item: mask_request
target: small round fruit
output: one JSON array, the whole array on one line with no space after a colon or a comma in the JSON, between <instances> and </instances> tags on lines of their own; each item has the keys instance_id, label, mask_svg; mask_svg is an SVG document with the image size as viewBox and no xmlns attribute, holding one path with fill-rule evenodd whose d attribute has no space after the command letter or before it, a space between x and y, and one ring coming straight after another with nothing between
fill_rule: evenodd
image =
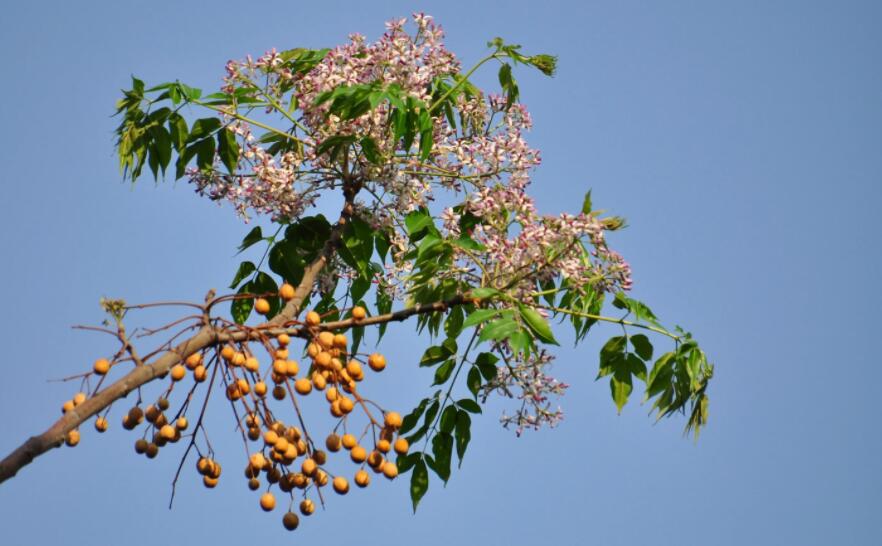
<instances>
[{"instance_id":1,"label":"small round fruit","mask_svg":"<svg viewBox=\"0 0 882 546\"><path fill-rule=\"evenodd\" d=\"M393 447L396 453L403 455L407 454L409 448L409 444L408 440L400 436L395 442Z\"/></svg>"},{"instance_id":2,"label":"small round fruit","mask_svg":"<svg viewBox=\"0 0 882 546\"><path fill-rule=\"evenodd\" d=\"M266 395L267 389L266 385L262 380L254 384L254 391L256 395L262 397Z\"/></svg>"},{"instance_id":3,"label":"small round fruit","mask_svg":"<svg viewBox=\"0 0 882 546\"><path fill-rule=\"evenodd\" d=\"M321 321L321 317L316 311L311 311L306 314L305 321L308 326L315 326L319 325Z\"/></svg>"},{"instance_id":4,"label":"small round fruit","mask_svg":"<svg viewBox=\"0 0 882 546\"><path fill-rule=\"evenodd\" d=\"M398 429L402 423L402 419L399 413L392 411L386 413L384 418L384 422L387 427L391 429Z\"/></svg>"},{"instance_id":5,"label":"small round fruit","mask_svg":"<svg viewBox=\"0 0 882 546\"><path fill-rule=\"evenodd\" d=\"M248 481L248 486L250 490L255 491L260 488L260 481L256 478L250 478Z\"/></svg>"},{"instance_id":6,"label":"small round fruit","mask_svg":"<svg viewBox=\"0 0 882 546\"><path fill-rule=\"evenodd\" d=\"M188 425L188 420L184 416L180 417L176 420L175 425L176 429L180 431L185 430L187 429Z\"/></svg>"},{"instance_id":7,"label":"small round fruit","mask_svg":"<svg viewBox=\"0 0 882 546\"><path fill-rule=\"evenodd\" d=\"M77 406L85 402L86 398L87 398L85 393L79 392L74 395L73 399L72 399L75 406Z\"/></svg>"},{"instance_id":8,"label":"small round fruit","mask_svg":"<svg viewBox=\"0 0 882 546\"><path fill-rule=\"evenodd\" d=\"M159 447L156 443L150 442L147 446L145 450L145 454L148 458L152 459L157 456L159 451Z\"/></svg>"},{"instance_id":9,"label":"small round fruit","mask_svg":"<svg viewBox=\"0 0 882 546\"><path fill-rule=\"evenodd\" d=\"M361 469L356 472L354 480L357 486L361 488L367 487L370 482L370 475L365 470Z\"/></svg>"},{"instance_id":10,"label":"small round fruit","mask_svg":"<svg viewBox=\"0 0 882 546\"><path fill-rule=\"evenodd\" d=\"M295 296L295 289L292 285L288 283L284 283L279 289L279 296L286 301L293 299Z\"/></svg>"},{"instance_id":11,"label":"small round fruit","mask_svg":"<svg viewBox=\"0 0 882 546\"><path fill-rule=\"evenodd\" d=\"M273 372L277 374L282 376L286 375L287 369L287 361L285 360L278 359L273 361Z\"/></svg>"},{"instance_id":12,"label":"small round fruit","mask_svg":"<svg viewBox=\"0 0 882 546\"><path fill-rule=\"evenodd\" d=\"M210 488L215 488L218 483L218 478L214 478L206 475L207 476L203 476L203 483L205 487Z\"/></svg>"},{"instance_id":13,"label":"small round fruit","mask_svg":"<svg viewBox=\"0 0 882 546\"><path fill-rule=\"evenodd\" d=\"M170 440L174 439L175 435L175 428L172 426L167 424L162 426L160 430L160 436L166 440Z\"/></svg>"},{"instance_id":14,"label":"small round fruit","mask_svg":"<svg viewBox=\"0 0 882 546\"><path fill-rule=\"evenodd\" d=\"M289 335L285 333L281 333L276 338L279 345L283 347L287 346L290 342L290 337Z\"/></svg>"},{"instance_id":15,"label":"small round fruit","mask_svg":"<svg viewBox=\"0 0 882 546\"><path fill-rule=\"evenodd\" d=\"M230 362L234 357L236 352L232 346L228 345L222 348L221 354L222 358Z\"/></svg>"},{"instance_id":16,"label":"small round fruit","mask_svg":"<svg viewBox=\"0 0 882 546\"><path fill-rule=\"evenodd\" d=\"M314 359L317 366L322 368L326 368L331 364L332 360L331 354L325 351L321 351L316 355Z\"/></svg>"},{"instance_id":17,"label":"small round fruit","mask_svg":"<svg viewBox=\"0 0 882 546\"><path fill-rule=\"evenodd\" d=\"M206 367L200 364L195 367L193 371L193 377L196 382L204 382L207 378L207 372Z\"/></svg>"},{"instance_id":18,"label":"small round fruit","mask_svg":"<svg viewBox=\"0 0 882 546\"><path fill-rule=\"evenodd\" d=\"M340 409L343 414L347 414L351 412L354 408L354 402L348 398L344 397L340 399L339 405Z\"/></svg>"},{"instance_id":19,"label":"small round fruit","mask_svg":"<svg viewBox=\"0 0 882 546\"><path fill-rule=\"evenodd\" d=\"M231 364L234 366L243 366L247 360L247 358L244 353L240 352L236 352L233 357Z\"/></svg>"},{"instance_id":20,"label":"small round fruit","mask_svg":"<svg viewBox=\"0 0 882 546\"><path fill-rule=\"evenodd\" d=\"M247 370L253 372L259 372L259 361L254 356L250 356L246 358L244 365Z\"/></svg>"},{"instance_id":21,"label":"small round fruit","mask_svg":"<svg viewBox=\"0 0 882 546\"><path fill-rule=\"evenodd\" d=\"M72 430L67 433L65 439L65 443L70 447L74 447L79 443L80 439L80 434L78 430Z\"/></svg>"},{"instance_id":22,"label":"small round fruit","mask_svg":"<svg viewBox=\"0 0 882 546\"><path fill-rule=\"evenodd\" d=\"M62 412L65 413L69 412L73 410L75 406L75 404L73 400L68 400L63 403L62 410Z\"/></svg>"},{"instance_id":23,"label":"small round fruit","mask_svg":"<svg viewBox=\"0 0 882 546\"><path fill-rule=\"evenodd\" d=\"M286 391L284 387L280 385L274 387L272 392L273 398L280 401L286 399Z\"/></svg>"},{"instance_id":24,"label":"small round fruit","mask_svg":"<svg viewBox=\"0 0 882 546\"><path fill-rule=\"evenodd\" d=\"M308 499L305 499L300 503L299 508L302 514L306 516L311 515L315 510L315 506L312 500Z\"/></svg>"},{"instance_id":25,"label":"small round fruit","mask_svg":"<svg viewBox=\"0 0 882 546\"><path fill-rule=\"evenodd\" d=\"M332 452L336 452L340 450L341 444L341 439L337 434L331 433L326 439L325 444L328 450Z\"/></svg>"},{"instance_id":26,"label":"small round fruit","mask_svg":"<svg viewBox=\"0 0 882 546\"><path fill-rule=\"evenodd\" d=\"M273 430L268 430L264 433L263 437L265 444L269 446L274 446L278 442L279 438L278 433Z\"/></svg>"},{"instance_id":27,"label":"small round fruit","mask_svg":"<svg viewBox=\"0 0 882 546\"><path fill-rule=\"evenodd\" d=\"M249 462L252 467L258 470L265 468L268 462L263 453L259 452L254 452L249 458Z\"/></svg>"},{"instance_id":28,"label":"small round fruit","mask_svg":"<svg viewBox=\"0 0 882 546\"><path fill-rule=\"evenodd\" d=\"M108 420L104 417L98 417L95 421L95 429L99 432L105 432L108 428Z\"/></svg>"},{"instance_id":29,"label":"small round fruit","mask_svg":"<svg viewBox=\"0 0 882 546\"><path fill-rule=\"evenodd\" d=\"M395 479L398 475L398 469L396 464L390 461L388 461L383 465L382 469L384 476L391 480Z\"/></svg>"},{"instance_id":30,"label":"small round fruit","mask_svg":"<svg viewBox=\"0 0 882 546\"><path fill-rule=\"evenodd\" d=\"M179 381L185 377L186 373L186 368L182 365L179 364L172 367L170 375L173 381Z\"/></svg>"},{"instance_id":31,"label":"small round fruit","mask_svg":"<svg viewBox=\"0 0 882 546\"><path fill-rule=\"evenodd\" d=\"M377 442L376 447L377 450L382 453L388 453L391 448L391 445L389 441L384 439L382 439Z\"/></svg>"},{"instance_id":32,"label":"small round fruit","mask_svg":"<svg viewBox=\"0 0 882 546\"><path fill-rule=\"evenodd\" d=\"M269 492L262 494L260 501L260 505L263 510L268 512L274 509L276 504L275 498L273 494Z\"/></svg>"},{"instance_id":33,"label":"small round fruit","mask_svg":"<svg viewBox=\"0 0 882 546\"><path fill-rule=\"evenodd\" d=\"M343 334L335 334L333 340L333 347L340 349L346 349L348 342L347 337Z\"/></svg>"},{"instance_id":34,"label":"small round fruit","mask_svg":"<svg viewBox=\"0 0 882 546\"><path fill-rule=\"evenodd\" d=\"M333 333L328 331L324 331L319 334L318 338L318 342L323 348L327 349L331 349L334 345L334 341L335 337Z\"/></svg>"},{"instance_id":35,"label":"small round fruit","mask_svg":"<svg viewBox=\"0 0 882 546\"><path fill-rule=\"evenodd\" d=\"M357 445L357 440L354 435L350 434L344 434L341 439L343 447L349 450Z\"/></svg>"},{"instance_id":36,"label":"small round fruit","mask_svg":"<svg viewBox=\"0 0 882 546\"><path fill-rule=\"evenodd\" d=\"M357 321L363 320L366 316L366 311L364 307L359 306L355 306L352 310L352 318Z\"/></svg>"},{"instance_id":37,"label":"small round fruit","mask_svg":"<svg viewBox=\"0 0 882 546\"><path fill-rule=\"evenodd\" d=\"M333 481L333 487L336 492L341 495L346 494L349 490L349 485L348 481L345 477L341 476L336 476Z\"/></svg>"},{"instance_id":38,"label":"small round fruit","mask_svg":"<svg viewBox=\"0 0 882 546\"><path fill-rule=\"evenodd\" d=\"M266 299L262 298L257 298L254 304L254 308L257 313L265 315L265 314L269 313L270 309L270 304Z\"/></svg>"},{"instance_id":39,"label":"small round fruit","mask_svg":"<svg viewBox=\"0 0 882 546\"><path fill-rule=\"evenodd\" d=\"M350 360L346 366L346 370L348 374L354 378L355 377L363 374L362 366L358 361L354 360Z\"/></svg>"},{"instance_id":40,"label":"small round fruit","mask_svg":"<svg viewBox=\"0 0 882 546\"><path fill-rule=\"evenodd\" d=\"M143 438L136 440L134 447L135 453L142 454L146 452L148 447L148 442Z\"/></svg>"},{"instance_id":41,"label":"small round fruit","mask_svg":"<svg viewBox=\"0 0 882 546\"><path fill-rule=\"evenodd\" d=\"M202 363L202 353L194 353L186 357L185 364L188 369L193 370Z\"/></svg>"},{"instance_id":42,"label":"small round fruit","mask_svg":"<svg viewBox=\"0 0 882 546\"><path fill-rule=\"evenodd\" d=\"M299 524L299 517L295 513L291 512L287 512L283 517L282 521L284 526L286 530L292 531L296 530Z\"/></svg>"},{"instance_id":43,"label":"small round fruit","mask_svg":"<svg viewBox=\"0 0 882 546\"><path fill-rule=\"evenodd\" d=\"M110 366L110 362L104 358L96 360L93 366L93 370L96 374L100 375L104 375L109 372Z\"/></svg>"},{"instance_id":44,"label":"small round fruit","mask_svg":"<svg viewBox=\"0 0 882 546\"><path fill-rule=\"evenodd\" d=\"M369 356L368 360L368 364L371 369L377 372L382 371L386 366L386 360L384 356L378 353L374 353Z\"/></svg>"},{"instance_id":45,"label":"small round fruit","mask_svg":"<svg viewBox=\"0 0 882 546\"><path fill-rule=\"evenodd\" d=\"M353 462L357 463L361 463L365 461L367 457L367 453L364 447L357 445L351 449L350 456Z\"/></svg>"},{"instance_id":46,"label":"small round fruit","mask_svg":"<svg viewBox=\"0 0 882 546\"><path fill-rule=\"evenodd\" d=\"M315 461L311 458L306 458L303 462L301 466L302 473L308 476L312 476L316 471L318 467Z\"/></svg>"},{"instance_id":47,"label":"small round fruit","mask_svg":"<svg viewBox=\"0 0 882 546\"><path fill-rule=\"evenodd\" d=\"M312 459L316 461L316 463L320 465L324 465L327 461L327 453L321 450L315 450L312 455Z\"/></svg>"},{"instance_id":48,"label":"small round fruit","mask_svg":"<svg viewBox=\"0 0 882 546\"><path fill-rule=\"evenodd\" d=\"M318 372L314 372L312 376L312 382L315 389L320 390L324 390L327 384L327 380Z\"/></svg>"},{"instance_id":49,"label":"small round fruit","mask_svg":"<svg viewBox=\"0 0 882 546\"><path fill-rule=\"evenodd\" d=\"M288 360L286 363L286 369L285 374L290 377L296 376L299 371L299 366L297 362L293 360Z\"/></svg>"}]
</instances>

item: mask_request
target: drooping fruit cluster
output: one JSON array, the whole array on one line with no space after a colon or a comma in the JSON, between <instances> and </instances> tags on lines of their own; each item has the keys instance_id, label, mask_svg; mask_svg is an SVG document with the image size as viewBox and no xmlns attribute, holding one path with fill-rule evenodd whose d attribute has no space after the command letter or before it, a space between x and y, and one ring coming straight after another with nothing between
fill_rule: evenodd
<instances>
[{"instance_id":1,"label":"drooping fruit cluster","mask_svg":"<svg viewBox=\"0 0 882 546\"><path fill-rule=\"evenodd\" d=\"M386 367L386 358L377 352L366 356L350 351L348 339L342 332L326 329L318 312L310 311L301 321L270 327L229 329L225 342L190 355L168 371L168 387L155 401L142 408L141 399L122 418L123 429L133 430L146 422L141 435L135 442L135 452L154 459L166 445L188 440L184 460L193 448L198 455L196 469L206 487L215 488L221 476L221 464L217 461L202 422L208 393L192 428L187 417L199 386L207 381L208 389L221 388L232 408L249 454L243 473L250 490L263 490L258 504L265 511L273 511L277 506L275 490L291 499L282 520L283 526L291 531L299 526L297 511L304 516L312 515L317 503L324 505L323 490L329 485L340 496L350 492L349 471L333 472L329 465L330 454L348 452L348 459L356 466L351 479L359 489L369 486L372 472L395 480L399 470L392 454L405 455L409 447L407 440L395 434L403 422L399 413L385 410L361 395L359 387L369 371L380 372ZM333 418L331 430L317 437L303 411L310 397L317 400ZM291 356L292 335L305 338L303 365ZM102 379L116 363L101 358L93 365L93 374ZM171 395L176 388L187 391L177 412L169 412ZM70 411L87 399L82 392L63 404L63 411ZM278 292L285 301L294 297L294 287L284 284ZM350 314L356 323L366 317L365 308L353 307ZM106 413L95 420L95 428L102 433L108 426ZM291 424L282 420L281 404L292 409ZM80 440L76 429L68 435L66 444L74 447ZM256 298L255 309L266 314L264 298ZM269 355L267 365L261 365L257 352ZM357 414L367 421L363 427L353 422Z\"/></svg>"}]
</instances>

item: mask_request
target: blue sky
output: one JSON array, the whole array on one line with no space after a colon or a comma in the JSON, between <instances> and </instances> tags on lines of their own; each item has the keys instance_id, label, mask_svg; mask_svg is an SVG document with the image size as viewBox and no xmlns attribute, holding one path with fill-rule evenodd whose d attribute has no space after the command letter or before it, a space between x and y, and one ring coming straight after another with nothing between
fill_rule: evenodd
<instances>
[{"instance_id":1,"label":"blue sky","mask_svg":"<svg viewBox=\"0 0 882 546\"><path fill-rule=\"evenodd\" d=\"M634 297L647 301L664 321L692 330L716 364L709 426L698 443L681 437L682 419L655 424L635 400L617 417L606 384L595 381L598 346L612 330L597 329L594 339L576 349L564 344L554 372L572 386L561 403L568 417L557 429L516 437L496 422L506 402L492 401L476 424L466 461L444 489L434 481L418 513L411 516L406 482L383 483L333 501L291 536L280 527L280 514L264 515L239 475L241 452L224 407L211 414L215 441L227 455L227 477L215 491L205 491L192 474L183 477L173 511L166 508L177 457L169 450L150 463L130 449L134 438L117 426L120 409L112 413L112 431L101 437L86 427L79 448L51 451L0 488L0 516L6 545L56 544L65 539L95 544L228 543L506 544L879 544L882 540L882 446L876 313L880 307L882 144L882 5L876 2L451 2L199 3L159 2L19 3L4 8L0 45L6 56L0 110L6 129L0 135L4 213L0 218L4 304L0 328L6 335L0 449L3 454L50 424L76 386L46 381L80 372L113 347L108 340L69 327L102 320L98 299L104 295L142 302L163 299L199 300L209 287L226 287L235 269L235 246L248 229L230 212L194 195L186 182L123 184L113 154L113 103L133 73L151 83L178 78L205 89L218 86L226 60L269 49L336 45L354 30L376 39L386 19L424 9L446 28L448 46L468 64L483 55L485 41L499 34L531 51L560 55L559 73L553 80L522 72L519 86L536 124L528 140L544 154L532 186L542 213L576 210L586 189L593 188L595 205L628 217L630 227L612 240L635 268ZM396 326L382 347L394 365L376 383L377 397L405 411L427 392L432 377L415 366L424 344Z\"/></svg>"}]
</instances>

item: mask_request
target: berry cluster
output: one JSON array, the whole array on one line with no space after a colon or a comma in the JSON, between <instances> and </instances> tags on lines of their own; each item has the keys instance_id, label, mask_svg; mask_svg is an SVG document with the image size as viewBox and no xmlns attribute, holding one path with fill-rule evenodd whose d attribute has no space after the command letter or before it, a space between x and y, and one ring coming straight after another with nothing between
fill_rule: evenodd
<instances>
[{"instance_id":1,"label":"berry cluster","mask_svg":"<svg viewBox=\"0 0 882 546\"><path fill-rule=\"evenodd\" d=\"M242 341L227 341L192 354L168 370L169 386L155 401L142 408L141 400L122 417L122 428L134 430L146 422L141 435L135 442L135 451L152 459L167 445L188 439L184 460L193 448L198 455L196 468L206 488L215 488L223 471L215 456L202 421L212 387L221 388L232 408L249 455L243 472L250 490L264 490L258 502L264 511L275 510L277 493L291 498L282 525L291 531L299 525L298 512L305 517L315 512L316 502L324 505L323 490L329 484L338 495L348 494L351 483L344 473L333 473L328 466L329 454L348 450L348 457L356 466L352 481L361 489L371 484L371 471L392 480L398 476L398 465L388 457L408 453L408 441L396 434L403 421L400 413L385 410L359 393L359 385L365 378L367 368L376 373L386 368L386 358L377 352L366 356L350 351L347 336L324 327L319 313L310 310L302 321L292 321L272 335L260 327L250 329ZM335 424L322 442L311 434L301 406L307 397L322 398ZM187 416L197 388L205 382L209 389L192 428ZM290 355L293 334L306 338L303 365ZM94 363L92 375L103 378L116 363L102 358ZM188 390L178 410L172 413L170 399L175 388ZM82 391L63 404L63 412L71 411L88 398ZM278 404L290 405L297 425L283 422ZM360 434L354 433L354 414L362 414L368 422ZM99 433L108 429L107 410L94 421ZM284 301L294 298L294 287L284 284L278 294ZM264 315L271 309L266 299L258 297L253 307ZM350 310L354 322L366 319L366 309L357 306ZM80 440L78 429L70 431L65 442L74 447ZM257 354L266 353L271 359L263 366Z\"/></svg>"}]
</instances>

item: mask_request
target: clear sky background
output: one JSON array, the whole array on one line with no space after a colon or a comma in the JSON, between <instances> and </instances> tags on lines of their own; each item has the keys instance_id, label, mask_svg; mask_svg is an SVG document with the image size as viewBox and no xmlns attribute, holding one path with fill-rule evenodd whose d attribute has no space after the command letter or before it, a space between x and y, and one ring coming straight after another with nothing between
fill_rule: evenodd
<instances>
[{"instance_id":1,"label":"clear sky background","mask_svg":"<svg viewBox=\"0 0 882 546\"><path fill-rule=\"evenodd\" d=\"M614 331L598 327L592 340L575 351L565 343L554 372L573 387L561 402L568 417L557 429L517 437L496 422L506 402L494 400L476 422L465 462L444 490L435 480L418 513L411 516L407 480L379 483L337 499L290 535L280 527L280 513L263 514L241 477L242 449L223 406L209 422L227 472L216 490L206 491L188 463L173 511L166 508L180 443L152 462L133 454L133 436L119 428L120 407L111 414L112 431L101 437L85 426L80 447L52 451L0 487L0 528L4 545L81 544L516 544L609 545L882 544L882 450L878 313L882 306L880 240L882 226L882 4L873 1L457 2L16 2L3 6L0 24L4 64L0 97L0 158L3 162L0 233L4 350L0 388L0 454L48 427L77 386L46 381L79 372L113 347L110 341L69 327L103 319L97 299L104 295L140 302L167 299L200 300L208 288L227 286L236 266L235 246L248 229L230 211L195 196L186 182L130 186L120 180L113 149L113 104L133 73L151 83L179 78L204 89L218 87L226 60L275 48L334 46L355 30L377 39L386 19L424 9L446 27L449 47L469 65L483 54L485 41L498 35L523 44L526 51L559 54L559 75L552 80L521 72L521 93L536 122L528 140L544 154L532 186L541 212L575 211L586 189L593 188L595 205L627 217L631 226L611 239L635 267L634 297L649 302L664 321L692 329L718 368L711 390L711 422L698 443L683 437L680 417L655 425L637 396L617 417L605 382L595 382L598 344ZM393 364L372 384L376 397L406 411L429 389L430 373L415 366L424 345L402 328L391 329L383 348Z\"/></svg>"}]
</instances>

